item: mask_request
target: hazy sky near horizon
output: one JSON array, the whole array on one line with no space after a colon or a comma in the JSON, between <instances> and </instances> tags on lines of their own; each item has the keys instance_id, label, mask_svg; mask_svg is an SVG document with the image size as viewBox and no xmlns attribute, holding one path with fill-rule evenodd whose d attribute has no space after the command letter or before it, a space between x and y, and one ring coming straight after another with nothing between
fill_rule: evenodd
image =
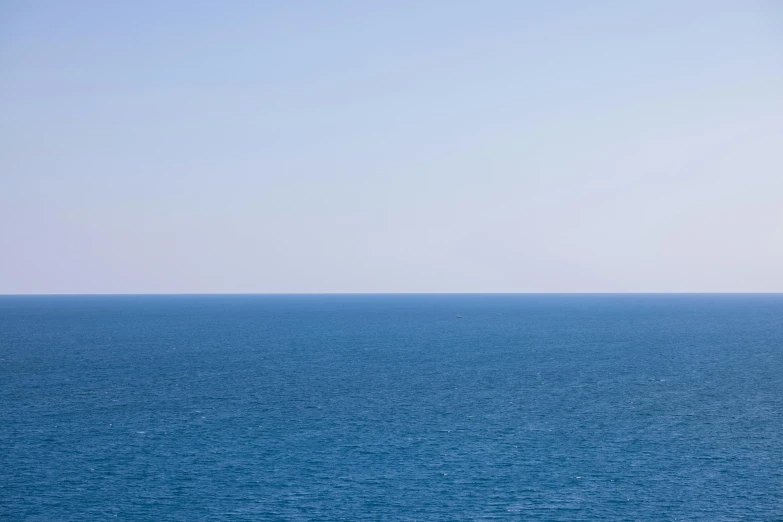
<instances>
[{"instance_id":1,"label":"hazy sky near horizon","mask_svg":"<svg viewBox=\"0 0 783 522\"><path fill-rule=\"evenodd\" d=\"M0 2L0 293L357 292L554 292L783 291L783 1L513 1L155 2L15 1Z\"/></svg>"}]
</instances>

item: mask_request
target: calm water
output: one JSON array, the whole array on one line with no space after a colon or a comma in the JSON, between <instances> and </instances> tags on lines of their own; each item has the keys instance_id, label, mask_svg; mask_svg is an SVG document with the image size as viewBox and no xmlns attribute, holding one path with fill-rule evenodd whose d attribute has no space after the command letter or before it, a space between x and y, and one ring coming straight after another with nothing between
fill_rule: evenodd
<instances>
[{"instance_id":1,"label":"calm water","mask_svg":"<svg viewBox=\"0 0 783 522\"><path fill-rule=\"evenodd\" d=\"M503 519L534 520L783 520L783 295L684 296L455 296L278 296L0 297L0 518L10 520L322 520L391 519L408 520Z\"/></svg>"}]
</instances>

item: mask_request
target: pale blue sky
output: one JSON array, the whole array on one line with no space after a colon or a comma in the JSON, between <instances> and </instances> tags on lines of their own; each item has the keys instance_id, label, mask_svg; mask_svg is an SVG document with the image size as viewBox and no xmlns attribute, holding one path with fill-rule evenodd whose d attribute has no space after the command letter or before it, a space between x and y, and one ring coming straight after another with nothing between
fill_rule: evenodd
<instances>
[{"instance_id":1,"label":"pale blue sky","mask_svg":"<svg viewBox=\"0 0 783 522\"><path fill-rule=\"evenodd\" d=\"M783 1L411 1L81 2L4 0L0 12L0 293L339 292L562 292L783 291Z\"/></svg>"}]
</instances>

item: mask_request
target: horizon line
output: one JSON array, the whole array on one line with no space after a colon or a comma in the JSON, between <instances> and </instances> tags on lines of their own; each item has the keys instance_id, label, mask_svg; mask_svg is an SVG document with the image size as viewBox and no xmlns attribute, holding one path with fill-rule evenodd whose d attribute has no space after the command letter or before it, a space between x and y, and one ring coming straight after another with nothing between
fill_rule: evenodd
<instances>
[{"instance_id":1,"label":"horizon line","mask_svg":"<svg viewBox=\"0 0 783 522\"><path fill-rule=\"evenodd\" d=\"M401 296L474 295L505 295L509 296L518 295L648 295L783 295L783 291L656 291L584 292L553 291L551 292L210 292L128 293L0 293L0 297L76 297L147 296L151 297L158 296L164 297L169 296L388 296L397 295Z\"/></svg>"}]
</instances>

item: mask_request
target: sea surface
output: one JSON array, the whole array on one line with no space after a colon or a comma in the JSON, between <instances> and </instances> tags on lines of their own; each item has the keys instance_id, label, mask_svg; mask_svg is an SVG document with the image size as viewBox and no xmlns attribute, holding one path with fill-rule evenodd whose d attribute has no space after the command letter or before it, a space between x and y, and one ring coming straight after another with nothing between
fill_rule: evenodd
<instances>
[{"instance_id":1,"label":"sea surface","mask_svg":"<svg viewBox=\"0 0 783 522\"><path fill-rule=\"evenodd\" d=\"M0 296L0 519L40 521L145 520L687 520L783 520L783 295L251 295L235 296Z\"/></svg>"}]
</instances>

